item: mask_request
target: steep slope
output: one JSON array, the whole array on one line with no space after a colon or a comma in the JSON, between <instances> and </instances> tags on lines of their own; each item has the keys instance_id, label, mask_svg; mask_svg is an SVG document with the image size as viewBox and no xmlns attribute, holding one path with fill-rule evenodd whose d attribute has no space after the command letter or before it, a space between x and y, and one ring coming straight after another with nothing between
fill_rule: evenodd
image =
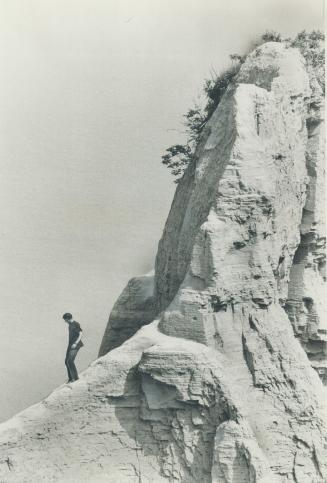
<instances>
[{"instance_id":1,"label":"steep slope","mask_svg":"<svg viewBox=\"0 0 327 483\"><path fill-rule=\"evenodd\" d=\"M325 208L326 204L325 193L325 161L324 157L325 141L324 108L324 102L319 85L315 82L315 78L311 74L311 94L306 122L308 134L306 153L306 160L308 179L306 200L302 215L300 230L300 243L295 254L290 274L290 280L288 290L288 298L285 307L293 326L295 334L301 341L311 361L312 365L318 372L324 384L327 385L327 324L326 315L327 311L325 291L326 283L326 245Z\"/></svg>"},{"instance_id":2,"label":"steep slope","mask_svg":"<svg viewBox=\"0 0 327 483\"><path fill-rule=\"evenodd\" d=\"M322 298L324 254L323 247L324 230L321 204L321 188L324 176L321 93L314 89L299 52L278 43L267 43L255 50L242 66L236 82L229 88L203 132L193 165L189 166L177 189L157 254L155 275L135 278L131 281L115 305L100 350L101 358L94 362L72 386L62 386L41 403L30 408L0 426L0 482L50 481L105 482L266 483L300 483L325 482L327 477L326 430L323 409L323 386L303 347L307 350L313 364L324 376L321 345L324 341Z\"/></svg>"}]
</instances>

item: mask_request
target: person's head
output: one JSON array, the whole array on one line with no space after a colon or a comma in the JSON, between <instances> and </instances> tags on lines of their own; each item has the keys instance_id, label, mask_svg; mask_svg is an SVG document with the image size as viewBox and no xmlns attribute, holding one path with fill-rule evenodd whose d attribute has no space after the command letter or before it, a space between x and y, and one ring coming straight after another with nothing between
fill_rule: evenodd
<instances>
[{"instance_id":1,"label":"person's head","mask_svg":"<svg viewBox=\"0 0 327 483\"><path fill-rule=\"evenodd\" d=\"M65 313L62 318L66 321L65 322L69 323L72 322L73 317L71 313Z\"/></svg>"}]
</instances>

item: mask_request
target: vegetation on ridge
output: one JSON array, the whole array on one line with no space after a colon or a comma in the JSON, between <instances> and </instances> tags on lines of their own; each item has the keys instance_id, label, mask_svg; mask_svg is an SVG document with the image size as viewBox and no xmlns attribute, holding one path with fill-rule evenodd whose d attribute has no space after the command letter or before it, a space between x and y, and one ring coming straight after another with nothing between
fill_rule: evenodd
<instances>
[{"instance_id":1,"label":"vegetation on ridge","mask_svg":"<svg viewBox=\"0 0 327 483\"><path fill-rule=\"evenodd\" d=\"M183 123L186 129L187 136L187 140L185 144L176 144L167 148L165 153L162 157L162 162L171 172L174 177L177 184L182 176L187 166L193 158L200 135L206 123L214 112L228 87L231 84L238 73L242 64L246 59L247 55L232 54L230 57L232 61L232 65L214 78L205 80L204 85L204 91L206 102L204 109L196 105L185 114ZM273 31L267 31L260 37L259 41L255 43L254 48L267 42L282 42L288 47L294 47L299 49L306 61L308 69L318 82L324 93L325 83L325 61L324 34L316 30L309 32L303 31L297 34L294 39L288 38L282 38L281 34Z\"/></svg>"}]
</instances>

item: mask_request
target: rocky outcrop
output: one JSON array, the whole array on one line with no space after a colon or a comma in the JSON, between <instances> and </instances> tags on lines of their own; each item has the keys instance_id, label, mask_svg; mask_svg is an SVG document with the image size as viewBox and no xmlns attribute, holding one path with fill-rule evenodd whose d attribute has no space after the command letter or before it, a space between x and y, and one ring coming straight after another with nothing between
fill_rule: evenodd
<instances>
[{"instance_id":1,"label":"rocky outcrop","mask_svg":"<svg viewBox=\"0 0 327 483\"><path fill-rule=\"evenodd\" d=\"M143 276L135 277L130 280L115 304L111 312L108 324L103 337L99 352L99 357L122 344L126 340L136 333L139 328L153 321L158 313L153 295L154 287L154 274L150 273Z\"/></svg>"},{"instance_id":2,"label":"rocky outcrop","mask_svg":"<svg viewBox=\"0 0 327 483\"><path fill-rule=\"evenodd\" d=\"M327 384L327 323L326 316L327 310L325 293L326 271L325 185L325 162L324 153L325 143L324 104L320 87L315 81L314 75L310 75L311 93L306 121L308 136L306 152L306 162L308 178L306 201L303 209L300 230L300 243L296 251L290 273L287 302L285 307L293 326L295 334L300 340L307 353L312 365L317 371L325 385Z\"/></svg>"},{"instance_id":3,"label":"rocky outcrop","mask_svg":"<svg viewBox=\"0 0 327 483\"><path fill-rule=\"evenodd\" d=\"M224 353L195 342L163 335L154 322L141 330L127 342L95 362L73 386L65 385L59 388L46 399L1 425L0 442L0 479L6 483L51 481L68 482L149 482L180 481L193 483L250 482L323 481L324 468L323 421L318 409L319 379L308 365L303 351L293 336L293 358L280 363L281 355L276 348L270 348L269 357L263 349L262 361L257 358L266 343L258 340L250 328L246 340L241 339L242 348ZM292 336L290 327L288 333L278 334L285 350Z\"/></svg>"},{"instance_id":4,"label":"rocky outcrop","mask_svg":"<svg viewBox=\"0 0 327 483\"><path fill-rule=\"evenodd\" d=\"M320 190L323 183L323 155L321 94L314 88L300 53L279 43L266 43L248 56L235 82L227 91L203 132L194 161L179 184L158 250L154 277L146 276L131 281L115 305L100 350L102 356L71 386L62 386L41 403L25 411L0 427L0 480L5 482L54 481L95 482L274 483L323 483L327 477L323 386L311 362L323 376L323 350L318 350L324 338L321 292L324 280L323 221Z\"/></svg>"}]
</instances>

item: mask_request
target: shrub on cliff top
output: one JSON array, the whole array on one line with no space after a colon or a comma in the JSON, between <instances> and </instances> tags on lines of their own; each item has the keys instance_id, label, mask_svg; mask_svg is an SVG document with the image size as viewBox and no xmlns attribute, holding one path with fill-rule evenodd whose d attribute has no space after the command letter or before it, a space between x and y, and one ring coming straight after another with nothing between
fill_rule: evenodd
<instances>
[{"instance_id":1,"label":"shrub on cliff top","mask_svg":"<svg viewBox=\"0 0 327 483\"><path fill-rule=\"evenodd\" d=\"M204 86L204 91L206 99L206 103L204 107L195 106L185 114L183 123L186 129L187 136L187 142L184 144L177 144L168 148L162 157L162 161L176 178L174 182L178 183L182 176L188 164L190 163L194 156L195 149L202 131L205 125L217 107L228 87L232 83L247 55L233 54L229 56L233 62L231 66L213 78L205 81ZM324 33L315 30L311 32L301 31L294 39L286 38L283 39L280 33L272 31L266 31L260 38L256 45L257 46L267 42L284 42L286 46L298 48L301 52L306 61L308 67L311 68L318 82L324 91L325 81L325 67Z\"/></svg>"},{"instance_id":2,"label":"shrub on cliff top","mask_svg":"<svg viewBox=\"0 0 327 483\"><path fill-rule=\"evenodd\" d=\"M175 183L179 182L187 166L193 158L196 146L203 128L217 107L227 88L231 83L238 72L242 61L237 59L236 64L231 66L213 79L205 80L204 91L207 101L206 105L203 109L196 105L188 111L183 117L184 119L183 123L185 127L188 138L186 144L176 144L167 148L165 153L162 157L162 163L168 167L175 178Z\"/></svg>"},{"instance_id":3,"label":"shrub on cliff top","mask_svg":"<svg viewBox=\"0 0 327 483\"><path fill-rule=\"evenodd\" d=\"M325 93L325 55L324 42L325 38L323 33L314 29L312 32L308 32L304 31L300 32L294 39L290 41L290 46L298 48L301 52L306 61L308 67L312 69L315 77L322 89Z\"/></svg>"}]
</instances>

